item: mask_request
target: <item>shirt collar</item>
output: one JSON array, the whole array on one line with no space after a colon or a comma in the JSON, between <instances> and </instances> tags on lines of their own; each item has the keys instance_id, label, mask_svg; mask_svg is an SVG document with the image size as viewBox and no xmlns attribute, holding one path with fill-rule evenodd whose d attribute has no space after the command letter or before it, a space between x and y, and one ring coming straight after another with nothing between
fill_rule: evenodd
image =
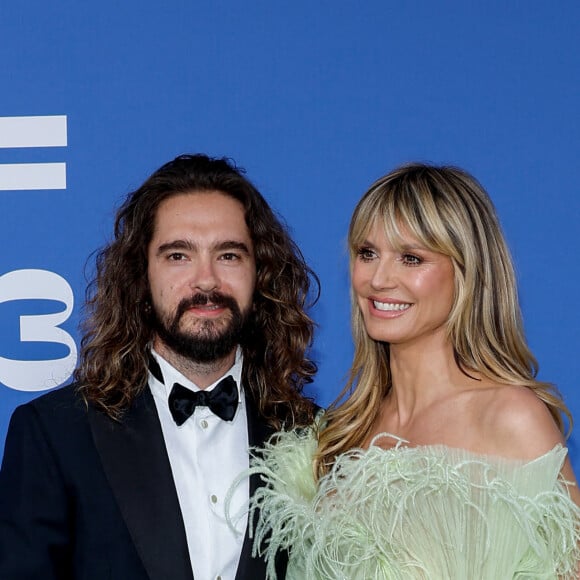
<instances>
[{"instance_id":1,"label":"shirt collar","mask_svg":"<svg viewBox=\"0 0 580 580\"><path fill-rule=\"evenodd\" d=\"M149 371L149 383L155 382L162 386L166 396L168 398L172 387L176 382L193 391L197 391L202 390L197 385L188 379L151 347L150 352L154 362L153 364L157 363L161 376L156 376L160 373ZM238 394L241 395L241 383L243 360L242 348L238 346L236 350L235 359L233 366L204 390L209 391L213 390L217 384L224 378L230 375L235 379L238 390Z\"/></svg>"}]
</instances>

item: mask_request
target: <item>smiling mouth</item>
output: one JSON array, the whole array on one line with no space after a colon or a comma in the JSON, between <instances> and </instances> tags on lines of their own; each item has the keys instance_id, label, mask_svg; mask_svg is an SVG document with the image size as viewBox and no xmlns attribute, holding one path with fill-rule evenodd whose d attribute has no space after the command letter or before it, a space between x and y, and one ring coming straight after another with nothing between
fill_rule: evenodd
<instances>
[{"instance_id":1,"label":"smiling mouth","mask_svg":"<svg viewBox=\"0 0 580 580\"><path fill-rule=\"evenodd\" d=\"M207 304L201 305L197 305L190 307L190 310L215 310L223 308L225 306L216 304L209 303Z\"/></svg>"},{"instance_id":2,"label":"smiling mouth","mask_svg":"<svg viewBox=\"0 0 580 580\"><path fill-rule=\"evenodd\" d=\"M397 312L404 311L410 308L412 304L408 303L397 303L381 302L373 300L372 302L374 306L377 310L389 312Z\"/></svg>"},{"instance_id":3,"label":"smiling mouth","mask_svg":"<svg viewBox=\"0 0 580 580\"><path fill-rule=\"evenodd\" d=\"M223 317L224 315L229 309L226 305L209 303L205 304L192 305L185 311L198 318L208 318L215 319Z\"/></svg>"}]
</instances>

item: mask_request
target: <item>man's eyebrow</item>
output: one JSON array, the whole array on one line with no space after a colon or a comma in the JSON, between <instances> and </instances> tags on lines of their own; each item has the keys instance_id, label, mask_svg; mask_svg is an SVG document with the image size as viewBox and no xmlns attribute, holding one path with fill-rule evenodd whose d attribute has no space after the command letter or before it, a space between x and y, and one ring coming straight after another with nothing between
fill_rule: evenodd
<instances>
[{"instance_id":1,"label":"man's eyebrow","mask_svg":"<svg viewBox=\"0 0 580 580\"><path fill-rule=\"evenodd\" d=\"M189 240L177 239L179 240L173 240L162 244L156 249L156 254L160 255L166 252L174 250L180 250L195 251L198 249L198 245ZM246 243L234 240L226 240L215 243L212 247L212 251L217 251L238 250L249 256L251 255L250 249Z\"/></svg>"},{"instance_id":2,"label":"man's eyebrow","mask_svg":"<svg viewBox=\"0 0 580 580\"><path fill-rule=\"evenodd\" d=\"M232 240L227 240L215 244L214 249L218 251L237 250L242 252L249 256L251 253L249 248L246 243L240 241Z\"/></svg>"},{"instance_id":3,"label":"man's eyebrow","mask_svg":"<svg viewBox=\"0 0 580 580\"><path fill-rule=\"evenodd\" d=\"M156 254L159 255L171 250L185 250L192 251L196 249L196 245L190 241L186 240L179 239L175 240L161 244L156 250Z\"/></svg>"}]
</instances>

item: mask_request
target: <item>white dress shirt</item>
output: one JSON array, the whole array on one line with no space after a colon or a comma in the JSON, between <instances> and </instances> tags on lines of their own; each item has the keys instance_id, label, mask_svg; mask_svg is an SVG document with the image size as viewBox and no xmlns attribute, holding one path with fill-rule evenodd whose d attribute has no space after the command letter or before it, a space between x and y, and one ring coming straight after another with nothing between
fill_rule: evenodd
<instances>
[{"instance_id":1,"label":"white dress shirt","mask_svg":"<svg viewBox=\"0 0 580 580\"><path fill-rule=\"evenodd\" d=\"M232 422L221 420L206 407L198 407L182 426L177 426L169 410L168 400L173 384L177 382L193 391L201 390L180 373L156 352L152 350L153 355L159 364L164 380L163 384L149 372L149 383L159 416L184 522L192 568L196 580L234 580L239 561L247 523L247 512L249 496L249 482L247 478L237 486L230 500L229 512L235 518L236 532L232 530L225 517L224 502L227 493L237 476L249 467L246 403L241 385L242 355L238 349L233 367L205 390L210 392L221 379L229 375L235 379L239 394L239 405Z\"/></svg>"}]
</instances>

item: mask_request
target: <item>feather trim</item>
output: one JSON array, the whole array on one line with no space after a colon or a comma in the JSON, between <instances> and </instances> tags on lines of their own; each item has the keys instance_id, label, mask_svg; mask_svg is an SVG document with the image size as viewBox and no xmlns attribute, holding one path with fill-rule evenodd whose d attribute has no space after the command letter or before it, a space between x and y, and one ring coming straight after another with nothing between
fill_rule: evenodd
<instances>
[{"instance_id":1,"label":"feather trim","mask_svg":"<svg viewBox=\"0 0 580 580\"><path fill-rule=\"evenodd\" d=\"M540 458L527 462L484 456L442 446L407 447L400 441L388 451L375 445L366 450L353 450L339 457L330 473L316 485L313 473L313 458L316 448L315 429L281 433L252 459L252 472L259 472L265 483L252 498L251 511L259 510L259 520L255 530L254 553L266 556L268 579L275 579L274 560L278 550L288 549L290 554L288 578L304 579L411 578L463 578L496 580L500 578L575 578L579 555L580 510L571 500L565 483L558 476L567 452L561 445Z\"/></svg>"}]
</instances>

